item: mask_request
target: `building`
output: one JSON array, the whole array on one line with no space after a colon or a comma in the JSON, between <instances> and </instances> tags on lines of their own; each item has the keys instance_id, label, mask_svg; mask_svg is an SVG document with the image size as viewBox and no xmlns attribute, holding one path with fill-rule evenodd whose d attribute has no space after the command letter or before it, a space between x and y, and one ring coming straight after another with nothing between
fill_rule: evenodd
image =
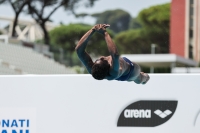
<instances>
[{"instance_id":1,"label":"building","mask_svg":"<svg viewBox=\"0 0 200 133\"><path fill-rule=\"evenodd\" d=\"M142 66L153 68L156 67L170 67L172 73L198 73L200 72L199 68L190 68L198 66L198 62L200 62L200 8L200 0L172 0L171 3L170 34L170 54L162 54L130 55L123 55L136 62Z\"/></svg>"},{"instance_id":2,"label":"building","mask_svg":"<svg viewBox=\"0 0 200 133\"><path fill-rule=\"evenodd\" d=\"M184 57L188 59L192 59L198 62L200 62L200 14L200 1L198 0L172 0L171 3L171 9L170 28L170 53L178 55Z\"/></svg>"},{"instance_id":3,"label":"building","mask_svg":"<svg viewBox=\"0 0 200 133\"><path fill-rule=\"evenodd\" d=\"M43 32L41 28L37 23L36 21L32 19L28 20L18 19L18 24L16 26L15 31L17 35L15 41L15 42L12 41L13 38L11 38L12 31L14 19L14 17L10 18L11 17L1 16L0 17L0 21L7 21L8 23L8 31L7 31L4 29L0 29L0 30L4 30L5 34L9 37L9 40L8 40L10 43L16 43L16 40L20 40L26 41L33 42L35 41L43 38ZM56 25L50 22L48 22L47 21L46 26L47 31L48 31L56 27ZM1 37L0 35L0 39L2 39ZM5 38L4 36L3 40Z\"/></svg>"}]
</instances>

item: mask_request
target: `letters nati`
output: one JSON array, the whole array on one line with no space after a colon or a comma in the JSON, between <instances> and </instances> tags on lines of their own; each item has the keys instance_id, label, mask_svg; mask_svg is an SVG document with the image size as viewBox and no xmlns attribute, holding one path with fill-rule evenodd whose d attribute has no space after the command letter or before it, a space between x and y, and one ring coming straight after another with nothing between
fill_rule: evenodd
<instances>
[{"instance_id":1,"label":"letters nati","mask_svg":"<svg viewBox=\"0 0 200 133\"><path fill-rule=\"evenodd\" d=\"M29 130L30 120L22 119L17 119L19 120L15 119L10 120L12 119L2 119L1 122L1 131L0 133L29 133Z\"/></svg>"},{"instance_id":2,"label":"letters nati","mask_svg":"<svg viewBox=\"0 0 200 133\"><path fill-rule=\"evenodd\" d=\"M173 115L175 112L177 105L178 101L165 101L161 100L163 101L138 101L131 104L124 109L120 115L117 124L117 126L126 126L131 127L129 126L136 127L154 127L162 124L169 120Z\"/></svg>"}]
</instances>

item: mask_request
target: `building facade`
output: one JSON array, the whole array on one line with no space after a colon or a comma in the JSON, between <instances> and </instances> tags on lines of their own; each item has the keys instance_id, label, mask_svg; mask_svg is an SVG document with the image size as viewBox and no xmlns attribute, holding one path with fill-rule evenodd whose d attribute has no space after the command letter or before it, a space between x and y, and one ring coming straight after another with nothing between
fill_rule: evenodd
<instances>
[{"instance_id":1,"label":"building facade","mask_svg":"<svg viewBox=\"0 0 200 133\"><path fill-rule=\"evenodd\" d=\"M170 53L173 53L186 58L196 60L194 61L200 62L200 0L172 0L171 3L171 9L170 28Z\"/></svg>"}]
</instances>

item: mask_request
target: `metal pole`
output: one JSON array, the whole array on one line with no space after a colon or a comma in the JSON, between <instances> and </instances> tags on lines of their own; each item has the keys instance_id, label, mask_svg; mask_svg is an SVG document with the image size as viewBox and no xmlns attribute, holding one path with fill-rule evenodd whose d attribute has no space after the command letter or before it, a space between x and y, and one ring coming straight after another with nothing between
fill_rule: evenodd
<instances>
[{"instance_id":1,"label":"metal pole","mask_svg":"<svg viewBox=\"0 0 200 133\"><path fill-rule=\"evenodd\" d=\"M155 49L156 45L155 44L151 44L151 54L155 54ZM154 67L152 65L150 68L150 73L154 73Z\"/></svg>"},{"instance_id":2,"label":"metal pole","mask_svg":"<svg viewBox=\"0 0 200 133\"><path fill-rule=\"evenodd\" d=\"M171 64L171 73L174 73L174 68L176 67L176 63L174 62L172 63Z\"/></svg>"},{"instance_id":3,"label":"metal pole","mask_svg":"<svg viewBox=\"0 0 200 133\"><path fill-rule=\"evenodd\" d=\"M154 73L154 67L152 65L150 68L150 73Z\"/></svg>"},{"instance_id":4,"label":"metal pole","mask_svg":"<svg viewBox=\"0 0 200 133\"><path fill-rule=\"evenodd\" d=\"M155 49L156 45L155 44L151 44L151 54L155 54Z\"/></svg>"}]
</instances>

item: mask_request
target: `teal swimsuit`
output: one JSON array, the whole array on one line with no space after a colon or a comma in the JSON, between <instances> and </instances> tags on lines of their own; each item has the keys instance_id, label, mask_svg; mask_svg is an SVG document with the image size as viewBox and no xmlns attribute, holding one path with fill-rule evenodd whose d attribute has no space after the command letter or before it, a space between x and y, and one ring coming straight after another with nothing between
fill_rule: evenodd
<instances>
[{"instance_id":1,"label":"teal swimsuit","mask_svg":"<svg viewBox=\"0 0 200 133\"><path fill-rule=\"evenodd\" d=\"M114 80L123 81L127 81L129 78L134 69L134 65L133 64L130 60L125 57L122 58L126 61L126 62L130 64L130 70L128 74L126 75L124 75Z\"/></svg>"}]
</instances>

